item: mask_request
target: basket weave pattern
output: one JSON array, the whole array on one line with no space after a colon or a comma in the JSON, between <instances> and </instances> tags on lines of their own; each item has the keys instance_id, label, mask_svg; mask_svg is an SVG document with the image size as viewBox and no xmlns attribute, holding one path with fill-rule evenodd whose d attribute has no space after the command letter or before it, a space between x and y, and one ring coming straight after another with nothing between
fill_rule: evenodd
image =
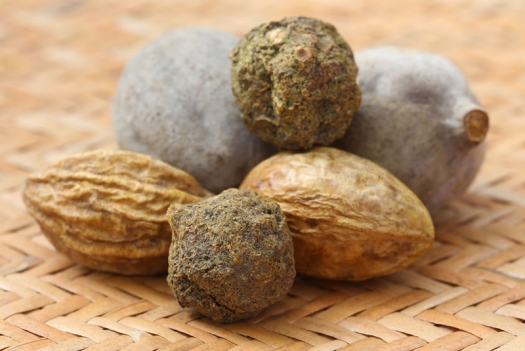
<instances>
[{"instance_id":1,"label":"basket weave pattern","mask_svg":"<svg viewBox=\"0 0 525 351\"><path fill-rule=\"evenodd\" d=\"M335 0L325 1L167 1L132 0L123 2L68 0L0 0L0 350L162 350L450 350L525 350L525 20L525 3L520 0L423 1L377 2ZM120 71L127 59L143 45L170 28L184 26L208 26L241 35L261 22L299 14L320 18L334 24L355 50L382 44L404 45L441 54L459 65L492 118L486 162L470 192L445 209L437 221L436 243L430 252L404 272L360 283L322 281L298 277L290 293L255 319L231 325L216 325L191 310L179 307L163 277L126 277L92 271L74 263L55 251L25 210L20 196L27 173L43 169L66 155L103 147L115 148L110 123L111 100Z\"/></svg>"}]
</instances>

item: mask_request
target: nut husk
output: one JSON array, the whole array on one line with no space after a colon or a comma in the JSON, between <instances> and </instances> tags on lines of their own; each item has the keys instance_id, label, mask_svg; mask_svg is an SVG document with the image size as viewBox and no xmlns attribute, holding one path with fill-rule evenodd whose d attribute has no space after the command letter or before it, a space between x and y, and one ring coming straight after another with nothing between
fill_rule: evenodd
<instances>
[{"instance_id":1,"label":"nut husk","mask_svg":"<svg viewBox=\"0 0 525 351\"><path fill-rule=\"evenodd\" d=\"M128 151L110 150L97 150L68 157L43 171L32 174L27 178L23 198L27 209L40 226L42 231L59 252L63 253L76 263L98 270L130 275L156 274L167 271L167 259L171 236L171 230L165 219L165 212L171 203L194 203L211 194L202 189L195 179L186 173L148 156Z\"/></svg>"},{"instance_id":2,"label":"nut husk","mask_svg":"<svg viewBox=\"0 0 525 351\"><path fill-rule=\"evenodd\" d=\"M431 247L434 236L434 228L428 212L416 195L386 170L370 161L334 148L323 147L304 152L282 152L262 162L251 171L241 185L241 189L252 189L277 202L285 214L294 242L296 269L298 273L321 278L358 281L395 272L407 267Z\"/></svg>"}]
</instances>

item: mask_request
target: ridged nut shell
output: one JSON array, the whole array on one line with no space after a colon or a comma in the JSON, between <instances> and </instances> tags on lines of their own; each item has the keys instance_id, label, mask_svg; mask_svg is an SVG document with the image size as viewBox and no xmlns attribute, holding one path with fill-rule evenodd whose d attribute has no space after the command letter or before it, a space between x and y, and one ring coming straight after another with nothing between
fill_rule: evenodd
<instances>
[{"instance_id":1,"label":"ridged nut shell","mask_svg":"<svg viewBox=\"0 0 525 351\"><path fill-rule=\"evenodd\" d=\"M194 203L209 195L191 175L146 155L127 151L113 150L97 150L68 157L46 170L32 174L27 178L23 198L27 209L40 226L42 231L55 247L75 262L97 270L131 275L155 274L167 271L168 263L167 259L171 238L171 229L165 218L166 209L173 203Z\"/></svg>"},{"instance_id":2,"label":"ridged nut shell","mask_svg":"<svg viewBox=\"0 0 525 351\"><path fill-rule=\"evenodd\" d=\"M433 223L428 212L417 196L389 172L370 161L337 149L323 147L300 153L282 152L262 162L251 171L241 185L240 189L252 189L279 203L286 217L294 242L296 269L298 273L321 278L356 281L393 273L403 269L412 263L431 247L434 237Z\"/></svg>"}]
</instances>

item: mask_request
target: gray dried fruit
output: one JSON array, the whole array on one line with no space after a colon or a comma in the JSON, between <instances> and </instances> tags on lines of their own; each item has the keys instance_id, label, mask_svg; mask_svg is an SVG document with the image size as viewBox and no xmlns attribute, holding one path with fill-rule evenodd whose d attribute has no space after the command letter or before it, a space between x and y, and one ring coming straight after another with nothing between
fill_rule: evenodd
<instances>
[{"instance_id":1,"label":"gray dried fruit","mask_svg":"<svg viewBox=\"0 0 525 351\"><path fill-rule=\"evenodd\" d=\"M434 54L392 47L378 47L357 52L356 60L359 67L358 82L363 92L362 103L344 137L333 145L368 159L386 168L416 193L433 215L443 206L465 192L474 179L480 168L485 154L485 138L489 125L489 118L470 89L465 78L453 64L444 58Z\"/></svg>"},{"instance_id":2,"label":"gray dried fruit","mask_svg":"<svg viewBox=\"0 0 525 351\"><path fill-rule=\"evenodd\" d=\"M259 162L275 153L276 148L262 142L255 134L249 131L239 117L240 113L231 89L228 55L239 39L226 32L203 28L180 28L166 33L142 48L127 64L121 75L113 103L112 120L116 140L121 148L151 155L191 174L205 188L216 193L239 184L247 173Z\"/></svg>"}]
</instances>

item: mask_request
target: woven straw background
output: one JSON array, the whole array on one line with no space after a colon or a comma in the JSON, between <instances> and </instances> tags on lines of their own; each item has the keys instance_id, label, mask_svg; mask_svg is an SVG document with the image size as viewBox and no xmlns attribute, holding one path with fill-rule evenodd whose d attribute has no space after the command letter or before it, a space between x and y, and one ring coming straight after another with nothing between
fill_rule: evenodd
<instances>
[{"instance_id":1,"label":"woven straw background","mask_svg":"<svg viewBox=\"0 0 525 351\"><path fill-rule=\"evenodd\" d=\"M27 0L0 0L0 350L326 350L525 350L525 4L524 0L405 1L398 3L384 1L310 0L273 1L209 0L177 1ZM491 115L488 154L483 169L469 193L447 208L439 218L435 247L409 269L394 275L359 283L317 281L299 278L289 294L254 320L231 325L215 325L190 310L181 308L171 294L164 277L126 277L96 272L74 264L53 249L24 208L20 195L26 174L43 169L63 156L101 147L115 147L110 125L110 106L119 73L127 59L143 45L170 28L182 26L207 26L229 31L239 36L261 22L299 14L320 18L333 23L356 51L377 44L403 45L439 53L458 65Z\"/></svg>"}]
</instances>

